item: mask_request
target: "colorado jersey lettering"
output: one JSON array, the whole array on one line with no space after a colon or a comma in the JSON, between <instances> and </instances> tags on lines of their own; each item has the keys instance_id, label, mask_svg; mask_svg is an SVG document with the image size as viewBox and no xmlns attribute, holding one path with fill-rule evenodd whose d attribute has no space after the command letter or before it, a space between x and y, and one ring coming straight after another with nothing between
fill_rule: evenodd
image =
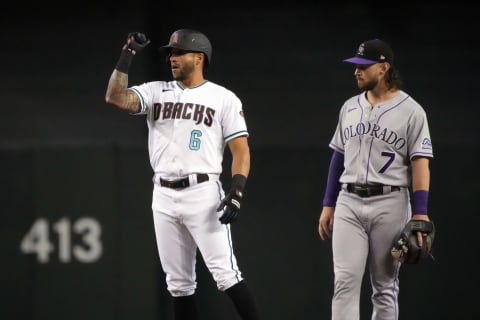
<instances>
[{"instance_id":1,"label":"colorado jersey lettering","mask_svg":"<svg viewBox=\"0 0 480 320\"><path fill-rule=\"evenodd\" d=\"M330 147L345 155L345 171L339 180L343 183L378 183L386 185L397 185L406 187L410 184L407 164L415 156L433 157L433 150L426 115L423 109L417 102L401 90L395 97L373 108L366 99L364 93L351 98L345 102L340 111L340 118L333 138L330 143Z\"/></svg>"}]
</instances>

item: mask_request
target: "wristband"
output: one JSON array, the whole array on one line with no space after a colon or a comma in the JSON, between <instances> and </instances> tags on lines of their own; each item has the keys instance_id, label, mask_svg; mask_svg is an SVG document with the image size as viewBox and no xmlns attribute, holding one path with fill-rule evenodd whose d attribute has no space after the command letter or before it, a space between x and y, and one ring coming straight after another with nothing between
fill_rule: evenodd
<instances>
[{"instance_id":1,"label":"wristband","mask_svg":"<svg viewBox=\"0 0 480 320\"><path fill-rule=\"evenodd\" d=\"M231 189L229 190L239 190L241 193L245 187L246 182L247 178L244 176L240 174L235 174L232 178L231 185Z\"/></svg>"},{"instance_id":2,"label":"wristband","mask_svg":"<svg viewBox=\"0 0 480 320\"><path fill-rule=\"evenodd\" d=\"M115 68L116 69L121 72L126 73L128 73L131 63L133 59L133 53L130 53L132 52L126 50L122 50L122 51Z\"/></svg>"},{"instance_id":3,"label":"wristband","mask_svg":"<svg viewBox=\"0 0 480 320\"><path fill-rule=\"evenodd\" d=\"M422 214L426 215L427 214L428 200L429 191L425 190L418 190L413 193L413 214Z\"/></svg>"}]
</instances>

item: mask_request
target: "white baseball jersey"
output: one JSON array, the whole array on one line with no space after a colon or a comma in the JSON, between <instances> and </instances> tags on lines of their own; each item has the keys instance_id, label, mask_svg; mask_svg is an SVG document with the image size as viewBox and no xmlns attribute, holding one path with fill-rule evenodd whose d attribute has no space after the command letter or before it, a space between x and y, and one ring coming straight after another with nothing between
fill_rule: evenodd
<instances>
[{"instance_id":1,"label":"white baseball jersey","mask_svg":"<svg viewBox=\"0 0 480 320\"><path fill-rule=\"evenodd\" d=\"M220 85L207 81L198 86L190 88L184 88L176 81L153 81L129 88L139 96L141 103L141 110L138 114L146 114L149 133L148 144L151 165L155 173L160 176L170 178L183 177L192 173L203 173L220 174L222 170L222 160L225 146L228 141L239 136L249 136L242 108L242 103L234 93Z\"/></svg>"},{"instance_id":2,"label":"white baseball jersey","mask_svg":"<svg viewBox=\"0 0 480 320\"><path fill-rule=\"evenodd\" d=\"M366 97L366 91L347 100L340 110L339 121L334 135L329 145L333 149L345 155L345 169L340 179L340 183L356 183L363 184L378 183L386 185L393 185L406 187L410 185L411 176L408 172L410 160L415 156L433 157L432 145L425 111L415 100L402 90L396 96L372 108Z\"/></svg>"}]
</instances>

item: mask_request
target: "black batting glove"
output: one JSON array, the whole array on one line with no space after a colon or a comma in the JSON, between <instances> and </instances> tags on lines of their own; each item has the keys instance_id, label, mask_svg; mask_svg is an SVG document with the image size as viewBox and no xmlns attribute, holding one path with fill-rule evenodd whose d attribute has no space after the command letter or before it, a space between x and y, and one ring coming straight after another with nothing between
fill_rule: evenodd
<instances>
[{"instance_id":1,"label":"black batting glove","mask_svg":"<svg viewBox=\"0 0 480 320\"><path fill-rule=\"evenodd\" d=\"M225 197L221 202L218 208L217 207L217 211L223 210L223 213L219 220L222 224L228 224L232 222L237 218L241 208L242 198L242 192L239 190L232 190L227 193Z\"/></svg>"},{"instance_id":2,"label":"black batting glove","mask_svg":"<svg viewBox=\"0 0 480 320\"><path fill-rule=\"evenodd\" d=\"M219 220L222 224L227 224L231 223L236 220L239 214L241 207L243 196L243 190L245 186L246 182L246 177L239 174L237 174L232 177L232 185L229 191L221 202L217 209L217 212L223 210L223 213Z\"/></svg>"},{"instance_id":3,"label":"black batting glove","mask_svg":"<svg viewBox=\"0 0 480 320\"><path fill-rule=\"evenodd\" d=\"M130 32L127 38L127 41L123 47L122 50L130 52L133 55L142 51L151 41L147 38L145 34L138 32Z\"/></svg>"},{"instance_id":4,"label":"black batting glove","mask_svg":"<svg viewBox=\"0 0 480 320\"><path fill-rule=\"evenodd\" d=\"M138 32L130 32L127 37L127 41L122 48L121 56L120 57L115 68L119 71L124 73L128 73L134 54L135 55L143 50L151 41L147 38L145 34Z\"/></svg>"}]
</instances>

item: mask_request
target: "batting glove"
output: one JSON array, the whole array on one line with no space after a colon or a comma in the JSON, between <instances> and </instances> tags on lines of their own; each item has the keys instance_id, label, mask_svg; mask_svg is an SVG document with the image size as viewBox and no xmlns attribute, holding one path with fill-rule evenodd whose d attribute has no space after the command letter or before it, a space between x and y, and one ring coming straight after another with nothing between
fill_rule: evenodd
<instances>
[{"instance_id":1,"label":"batting glove","mask_svg":"<svg viewBox=\"0 0 480 320\"><path fill-rule=\"evenodd\" d=\"M226 195L222 201L217 209L217 212L223 210L223 215L219 219L222 224L228 224L234 221L238 216L239 212L241 208L241 204L244 190L247 178L240 174L235 174L232 178L230 191Z\"/></svg>"},{"instance_id":2,"label":"batting glove","mask_svg":"<svg viewBox=\"0 0 480 320\"><path fill-rule=\"evenodd\" d=\"M230 190L225 197L221 202L217 210L218 211L223 210L223 213L219 220L222 224L228 224L233 222L237 218L241 208L242 196L242 192L237 189L235 190Z\"/></svg>"},{"instance_id":3,"label":"batting glove","mask_svg":"<svg viewBox=\"0 0 480 320\"><path fill-rule=\"evenodd\" d=\"M127 42L123 47L122 49L128 51L134 55L137 53L141 52L151 41L147 38L145 34L138 32L132 32L128 34Z\"/></svg>"},{"instance_id":4,"label":"batting glove","mask_svg":"<svg viewBox=\"0 0 480 320\"><path fill-rule=\"evenodd\" d=\"M136 32L132 32L128 34L127 41L122 48L122 52L118 61L115 68L119 71L124 73L128 73L133 57L137 53L142 51L151 41L142 33Z\"/></svg>"}]
</instances>

